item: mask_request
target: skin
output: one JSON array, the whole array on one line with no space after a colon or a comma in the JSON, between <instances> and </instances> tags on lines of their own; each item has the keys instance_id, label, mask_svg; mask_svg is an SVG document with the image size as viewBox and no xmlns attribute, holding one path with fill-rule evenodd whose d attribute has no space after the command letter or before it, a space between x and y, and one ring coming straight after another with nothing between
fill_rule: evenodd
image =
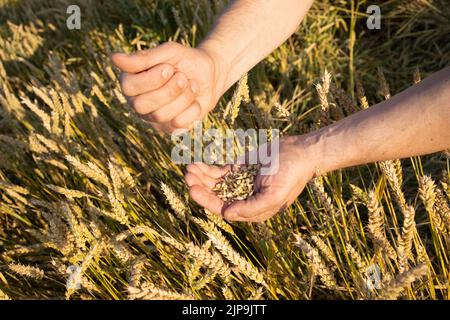
<instances>
[{"instance_id":1,"label":"skin","mask_svg":"<svg viewBox=\"0 0 450 320\"><path fill-rule=\"evenodd\" d=\"M446 68L390 99L319 130L305 135L280 138L279 170L273 175L258 175L255 182L256 192L250 199L235 202L227 207L211 190L231 166L220 167L197 163L188 166L185 178L191 198L204 207L228 220L255 222L264 221L291 204L303 190L307 182L317 174L323 174L338 169L377 161L421 155L440 151L450 147L450 68ZM151 121L156 128L170 132L177 128L189 128L195 120L202 119L215 105L222 94L247 71L285 41L295 30L306 14L313 1L283 0L237 0L221 15L210 33L198 48L186 48L179 44L167 43L153 49L131 55L117 54L112 56L113 63L123 71L121 86L136 111ZM185 75L187 86L176 89L177 80ZM163 77L163 70L170 69L168 77Z\"/></svg>"}]
</instances>

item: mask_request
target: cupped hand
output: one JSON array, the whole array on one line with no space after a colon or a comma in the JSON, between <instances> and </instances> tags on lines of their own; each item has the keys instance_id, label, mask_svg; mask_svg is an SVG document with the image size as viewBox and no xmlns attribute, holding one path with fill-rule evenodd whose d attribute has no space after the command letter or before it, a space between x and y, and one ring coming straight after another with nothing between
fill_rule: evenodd
<instances>
[{"instance_id":1,"label":"cupped hand","mask_svg":"<svg viewBox=\"0 0 450 320\"><path fill-rule=\"evenodd\" d=\"M279 139L279 156L272 159L279 163L262 164L255 181L255 193L246 200L236 201L228 205L221 200L212 190L222 176L233 168L229 165L222 167L197 163L189 165L185 177L186 182L189 187L189 193L192 199L200 205L228 220L236 221L259 222L269 219L278 212L283 210L293 203L304 188L306 184L315 174L314 164L306 147L302 147L302 137L285 137ZM266 175L262 175L262 168L267 168L271 165L277 169Z\"/></svg>"},{"instance_id":2,"label":"cupped hand","mask_svg":"<svg viewBox=\"0 0 450 320\"><path fill-rule=\"evenodd\" d=\"M218 100L223 93L223 82L220 76L223 72L219 66L219 62L210 55L206 50L186 47L180 44L172 42L168 42L152 49L140 51L130 55L117 52L111 56L112 62L122 71L121 78L121 88L134 110L153 125L157 129L170 132L180 128L191 128L194 122L201 119L214 108Z\"/></svg>"}]
</instances>

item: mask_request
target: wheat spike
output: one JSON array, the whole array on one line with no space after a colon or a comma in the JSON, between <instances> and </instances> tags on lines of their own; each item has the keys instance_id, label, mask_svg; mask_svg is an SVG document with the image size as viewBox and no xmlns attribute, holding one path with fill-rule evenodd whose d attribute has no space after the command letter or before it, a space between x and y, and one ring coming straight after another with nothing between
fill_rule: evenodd
<instances>
[{"instance_id":1,"label":"wheat spike","mask_svg":"<svg viewBox=\"0 0 450 320\"><path fill-rule=\"evenodd\" d=\"M325 191L323 181L321 177L317 177L319 178L314 178L310 183L309 185L311 186L313 190L320 200L325 209L327 213L331 214L331 216L336 216L336 210L332 202L332 200Z\"/></svg>"},{"instance_id":2,"label":"wheat spike","mask_svg":"<svg viewBox=\"0 0 450 320\"><path fill-rule=\"evenodd\" d=\"M110 184L108 178L101 169L97 167L94 163L90 162L87 163L87 165L83 164L80 160L70 155L66 155L66 160L70 163L78 170L82 173L89 178L93 180L101 183L105 186L109 188Z\"/></svg>"},{"instance_id":3,"label":"wheat spike","mask_svg":"<svg viewBox=\"0 0 450 320\"><path fill-rule=\"evenodd\" d=\"M316 246L320 251L322 254L326 259L334 264L334 268L338 266L338 263L335 255L330 247L325 242L320 236L316 235L312 235L311 238Z\"/></svg>"},{"instance_id":4,"label":"wheat spike","mask_svg":"<svg viewBox=\"0 0 450 320\"><path fill-rule=\"evenodd\" d=\"M165 289L159 288L153 284L149 282L144 282L139 288L131 287L127 288L129 293L128 298L131 300L137 300L135 299L144 300L195 300L195 297L190 295L182 294Z\"/></svg>"},{"instance_id":5,"label":"wheat spike","mask_svg":"<svg viewBox=\"0 0 450 320\"><path fill-rule=\"evenodd\" d=\"M424 276L428 273L428 268L426 264L421 264L400 274L387 285L383 290L381 294L380 299L387 300L394 300L398 298L398 297L410 284Z\"/></svg>"},{"instance_id":6,"label":"wheat spike","mask_svg":"<svg viewBox=\"0 0 450 320\"><path fill-rule=\"evenodd\" d=\"M377 70L377 73L379 85L379 94L381 94L387 101L391 97L389 85L386 80L383 70L379 67Z\"/></svg>"},{"instance_id":7,"label":"wheat spike","mask_svg":"<svg viewBox=\"0 0 450 320\"><path fill-rule=\"evenodd\" d=\"M419 178L419 195L425 207L425 208L429 215L432 222L436 229L443 233L445 232L445 225L439 214L438 215L435 209L436 197L436 187L435 183L431 177L427 176L423 176Z\"/></svg>"},{"instance_id":8,"label":"wheat spike","mask_svg":"<svg viewBox=\"0 0 450 320\"><path fill-rule=\"evenodd\" d=\"M130 262L129 271L129 286L134 287L139 287L142 278L143 272L147 262L145 258L146 257L141 256L136 258L135 258Z\"/></svg>"},{"instance_id":9,"label":"wheat spike","mask_svg":"<svg viewBox=\"0 0 450 320\"><path fill-rule=\"evenodd\" d=\"M38 107L35 103L33 103L26 97L21 97L21 102L24 104L34 113L40 118L45 128L49 132L53 131L52 130L51 123L51 119L49 115Z\"/></svg>"},{"instance_id":10,"label":"wheat spike","mask_svg":"<svg viewBox=\"0 0 450 320\"><path fill-rule=\"evenodd\" d=\"M198 261L203 265L214 271L218 274L224 279L228 279L231 271L229 267L217 253L213 253L209 252L205 246L200 247L196 246L192 243L188 243L186 246L186 250L187 254L197 261Z\"/></svg>"},{"instance_id":11,"label":"wheat spike","mask_svg":"<svg viewBox=\"0 0 450 320\"><path fill-rule=\"evenodd\" d=\"M364 88L362 84L362 82L359 76L357 76L356 79L356 94L362 108L362 109L366 109L369 108L369 104L367 98L365 94Z\"/></svg>"},{"instance_id":12,"label":"wheat spike","mask_svg":"<svg viewBox=\"0 0 450 320\"><path fill-rule=\"evenodd\" d=\"M222 218L206 209L205 208L205 213L210 221L211 221L215 224L221 229L229 234L234 235L236 235L232 227L227 223Z\"/></svg>"},{"instance_id":13,"label":"wheat spike","mask_svg":"<svg viewBox=\"0 0 450 320\"><path fill-rule=\"evenodd\" d=\"M331 75L326 69L321 79L321 83L317 83L315 87L319 96L320 104L321 105L320 112L320 117L317 122L316 126L318 127L325 126L330 124L330 116L329 109L328 95L330 88L331 79Z\"/></svg>"},{"instance_id":14,"label":"wheat spike","mask_svg":"<svg viewBox=\"0 0 450 320\"><path fill-rule=\"evenodd\" d=\"M447 232L450 233L450 208L444 195L444 193L441 189L437 187L436 190L436 198L435 207L437 212L441 217L447 229Z\"/></svg>"},{"instance_id":15,"label":"wheat spike","mask_svg":"<svg viewBox=\"0 0 450 320\"><path fill-rule=\"evenodd\" d=\"M236 266L239 271L257 283L265 285L264 276L258 269L245 259L237 252L235 250L228 241L219 230L212 222L207 222L201 219L193 218L196 223L202 227L207 234L212 243L219 251L222 255L228 259L232 264Z\"/></svg>"},{"instance_id":16,"label":"wheat spike","mask_svg":"<svg viewBox=\"0 0 450 320\"><path fill-rule=\"evenodd\" d=\"M65 196L70 199L86 197L89 196L89 195L81 191L77 190L68 189L50 184L47 184L46 186L53 191L54 191Z\"/></svg>"},{"instance_id":17,"label":"wheat spike","mask_svg":"<svg viewBox=\"0 0 450 320\"><path fill-rule=\"evenodd\" d=\"M407 206L405 198L403 193L401 189L402 179L402 173L401 164L399 160L389 160L380 163L380 167L382 171L385 175L388 180L392 190L394 194L394 197L401 210L404 215L407 211Z\"/></svg>"},{"instance_id":18,"label":"wheat spike","mask_svg":"<svg viewBox=\"0 0 450 320\"><path fill-rule=\"evenodd\" d=\"M421 82L421 76L419 67L416 67L414 71L413 78L413 84L419 84L417 83Z\"/></svg>"},{"instance_id":19,"label":"wheat spike","mask_svg":"<svg viewBox=\"0 0 450 320\"><path fill-rule=\"evenodd\" d=\"M238 82L238 83L231 100L227 105L224 110L224 118L232 124L233 124L239 113L241 103L243 101L248 103L250 101L248 85L247 83L248 79L248 75L246 73Z\"/></svg>"},{"instance_id":20,"label":"wheat spike","mask_svg":"<svg viewBox=\"0 0 450 320\"><path fill-rule=\"evenodd\" d=\"M19 275L30 278L38 280L41 280L44 276L44 271L36 267L28 265L18 264L9 264L8 266L9 270Z\"/></svg>"},{"instance_id":21,"label":"wheat spike","mask_svg":"<svg viewBox=\"0 0 450 320\"><path fill-rule=\"evenodd\" d=\"M367 266L363 259L359 253L350 243L346 243L346 249L348 253L349 253L352 260L355 264L360 274L364 274L366 272Z\"/></svg>"},{"instance_id":22,"label":"wheat spike","mask_svg":"<svg viewBox=\"0 0 450 320\"><path fill-rule=\"evenodd\" d=\"M327 288L332 289L337 287L336 281L332 272L328 268L326 264L322 259L317 249L313 248L308 242L301 238L301 236L294 234L296 241L296 245L299 246L309 259L311 268L314 273L318 275L322 282Z\"/></svg>"},{"instance_id":23,"label":"wheat spike","mask_svg":"<svg viewBox=\"0 0 450 320\"><path fill-rule=\"evenodd\" d=\"M168 185L164 183L161 183L161 187L164 194L171 207L174 211L180 220L185 221L187 219L186 215L188 211L188 209L184 203Z\"/></svg>"},{"instance_id":24,"label":"wheat spike","mask_svg":"<svg viewBox=\"0 0 450 320\"><path fill-rule=\"evenodd\" d=\"M350 184L350 187L352 191L352 195L354 195L357 199L361 200L364 204L367 204L368 202L368 197L366 192L362 189L352 184Z\"/></svg>"},{"instance_id":25,"label":"wheat spike","mask_svg":"<svg viewBox=\"0 0 450 320\"><path fill-rule=\"evenodd\" d=\"M0 300L11 300L9 296L2 290L0 288ZM1 65L1 61L0 63Z\"/></svg>"},{"instance_id":26,"label":"wheat spike","mask_svg":"<svg viewBox=\"0 0 450 320\"><path fill-rule=\"evenodd\" d=\"M390 244L386 236L384 226L384 215L380 206L377 198L374 191L370 190L368 196L369 201L367 205L369 216L368 230L375 244L391 258L395 260L397 256L395 251Z\"/></svg>"},{"instance_id":27,"label":"wheat spike","mask_svg":"<svg viewBox=\"0 0 450 320\"><path fill-rule=\"evenodd\" d=\"M399 261L399 268L400 272L405 272L408 268L407 263L409 258L411 257L411 253L412 241L414 236L415 228L415 223L414 219L415 215L415 211L413 207L408 206L406 211L403 217L404 219L402 229L402 233L400 238L398 242L397 252Z\"/></svg>"}]
</instances>

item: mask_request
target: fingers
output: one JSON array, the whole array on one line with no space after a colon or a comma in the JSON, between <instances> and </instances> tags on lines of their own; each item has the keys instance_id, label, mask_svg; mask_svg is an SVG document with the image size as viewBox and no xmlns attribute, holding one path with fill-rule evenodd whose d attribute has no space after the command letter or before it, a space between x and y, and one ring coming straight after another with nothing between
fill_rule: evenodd
<instances>
[{"instance_id":1,"label":"fingers","mask_svg":"<svg viewBox=\"0 0 450 320\"><path fill-rule=\"evenodd\" d=\"M145 115L155 111L173 101L186 91L189 82L186 76L182 72L177 72L165 85L157 90L151 91L131 98L131 104L133 108L137 113L141 115ZM193 93L190 89L187 93Z\"/></svg>"},{"instance_id":2,"label":"fingers","mask_svg":"<svg viewBox=\"0 0 450 320\"><path fill-rule=\"evenodd\" d=\"M193 124L196 120L200 118L201 112L201 107L199 103L195 102L192 104L186 109L176 116L171 120L171 125L176 128L186 128Z\"/></svg>"},{"instance_id":3,"label":"fingers","mask_svg":"<svg viewBox=\"0 0 450 320\"><path fill-rule=\"evenodd\" d=\"M175 100L148 114L143 118L160 123L164 123L169 122L177 116L181 114L185 111L190 108L190 107L194 102L196 97L191 90L187 90L178 96ZM200 108L197 102L196 104L198 109Z\"/></svg>"},{"instance_id":4,"label":"fingers","mask_svg":"<svg viewBox=\"0 0 450 320\"><path fill-rule=\"evenodd\" d=\"M229 220L240 221L253 221L253 219L261 215L263 215L269 212L276 212L277 208L274 204L276 197L267 190L263 190L259 192L245 200L238 201L234 202L224 209L223 215L225 219Z\"/></svg>"},{"instance_id":5,"label":"fingers","mask_svg":"<svg viewBox=\"0 0 450 320\"><path fill-rule=\"evenodd\" d=\"M219 198L211 191L204 187L199 185L193 185L189 190L189 194L191 198L201 206L214 213L220 216L222 211L224 204L224 202Z\"/></svg>"},{"instance_id":6,"label":"fingers","mask_svg":"<svg viewBox=\"0 0 450 320\"><path fill-rule=\"evenodd\" d=\"M201 206L214 213L221 216L225 204L212 190L217 183L219 178L230 169L225 167L222 168L217 166L209 166L203 163L197 163L188 165L185 180L189 188L190 197Z\"/></svg>"},{"instance_id":7,"label":"fingers","mask_svg":"<svg viewBox=\"0 0 450 320\"><path fill-rule=\"evenodd\" d=\"M171 79L175 72L175 68L169 64L160 64L150 69L136 74L132 73L122 73L121 78L121 84L122 92L127 96L132 97L151 91L158 89L168 82L167 81Z\"/></svg>"},{"instance_id":8,"label":"fingers","mask_svg":"<svg viewBox=\"0 0 450 320\"><path fill-rule=\"evenodd\" d=\"M136 52L132 54L118 53L113 54L111 57L112 63L124 72L131 73L138 73L147 70L160 63L166 63L173 64L175 57L181 53L179 51L186 48L180 44L168 42L155 48Z\"/></svg>"},{"instance_id":9,"label":"fingers","mask_svg":"<svg viewBox=\"0 0 450 320\"><path fill-rule=\"evenodd\" d=\"M194 181L200 181L199 185L201 185L206 188L211 189L213 189L216 184L217 184L218 180L218 179L212 177L206 173L201 170L198 165L194 164L190 164L189 166L188 164L187 171L188 171L187 176L190 181L186 181L189 186L189 182ZM196 179L198 179L199 180L195 180L189 176L191 175L195 175Z\"/></svg>"},{"instance_id":10,"label":"fingers","mask_svg":"<svg viewBox=\"0 0 450 320\"><path fill-rule=\"evenodd\" d=\"M224 176L227 172L231 170L231 166L230 165L222 166L208 165L204 163L200 162L194 164L192 164L187 167L188 171L193 170L198 170L204 174L214 179L218 179Z\"/></svg>"}]
</instances>

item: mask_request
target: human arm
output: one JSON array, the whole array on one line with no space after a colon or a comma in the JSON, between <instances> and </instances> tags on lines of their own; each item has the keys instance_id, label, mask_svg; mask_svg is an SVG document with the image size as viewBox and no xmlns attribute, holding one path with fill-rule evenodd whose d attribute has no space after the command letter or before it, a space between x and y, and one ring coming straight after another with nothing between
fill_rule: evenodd
<instances>
[{"instance_id":1,"label":"human arm","mask_svg":"<svg viewBox=\"0 0 450 320\"><path fill-rule=\"evenodd\" d=\"M137 113L149 121L158 129L170 132L178 128L190 128L194 121L203 119L215 106L226 90L244 74L287 39L295 30L307 12L313 0L300 1L296 0L235 0L221 15L210 32L197 48L189 48L177 43L168 42L157 47L130 55L119 53L112 55L112 62L122 71L121 82L122 90Z\"/></svg>"},{"instance_id":2,"label":"human arm","mask_svg":"<svg viewBox=\"0 0 450 320\"><path fill-rule=\"evenodd\" d=\"M450 148L450 66L433 75L416 85L387 100L321 129L304 135L280 138L279 169L274 175L258 175L256 179L256 188L254 196L242 201L238 201L226 206L209 188L219 181L220 175L226 173L227 168L219 168L202 164L190 165L185 178L192 198L201 205L229 220L247 221L252 222L265 220L292 203L302 191L307 182L317 174L324 174L334 170L373 162L432 153Z\"/></svg>"}]
</instances>

